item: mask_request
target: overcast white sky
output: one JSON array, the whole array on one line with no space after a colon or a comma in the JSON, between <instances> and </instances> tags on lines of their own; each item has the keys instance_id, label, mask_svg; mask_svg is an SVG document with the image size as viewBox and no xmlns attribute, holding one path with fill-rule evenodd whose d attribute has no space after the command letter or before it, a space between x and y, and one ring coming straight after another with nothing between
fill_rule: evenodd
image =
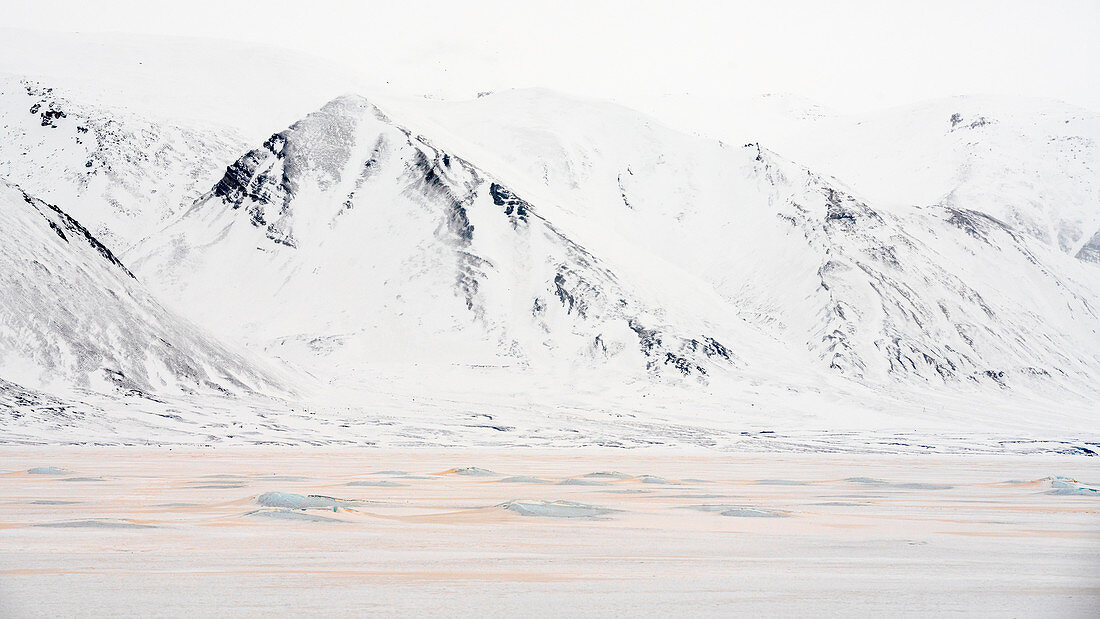
<instances>
[{"instance_id":1,"label":"overcast white sky","mask_svg":"<svg viewBox=\"0 0 1100 619\"><path fill-rule=\"evenodd\" d=\"M843 111L857 111L956 94L1014 94L1055 97L1100 111L1100 1L826 2L822 1L692 2L544 2L362 2L327 0L188 0L184 2L55 0L46 3L23 0L0 0L0 25L18 28L90 32L127 32L222 38L281 46L339 61L404 92L458 95L506 87L541 86L628 102L640 98L686 93L713 98L740 98L764 92L795 93Z\"/></svg>"}]
</instances>

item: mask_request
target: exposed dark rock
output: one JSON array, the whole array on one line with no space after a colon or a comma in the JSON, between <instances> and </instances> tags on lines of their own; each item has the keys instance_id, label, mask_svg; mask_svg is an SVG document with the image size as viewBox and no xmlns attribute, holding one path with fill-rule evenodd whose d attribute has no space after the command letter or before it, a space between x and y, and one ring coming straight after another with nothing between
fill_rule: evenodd
<instances>
[{"instance_id":1,"label":"exposed dark rock","mask_svg":"<svg viewBox=\"0 0 1100 619\"><path fill-rule=\"evenodd\" d=\"M74 219L57 207L33 197L16 187L21 193L25 202L34 208L46 219L48 224L60 238L66 242L70 242L66 231L78 239L82 239L110 263L119 268L132 278L135 277L112 252L95 238L90 232Z\"/></svg>"},{"instance_id":2,"label":"exposed dark rock","mask_svg":"<svg viewBox=\"0 0 1100 619\"><path fill-rule=\"evenodd\" d=\"M531 208L530 204L520 198L505 187L495 182L490 184L490 193L495 205L504 207L505 214L509 216L514 228L518 227L519 223L527 223L528 212Z\"/></svg>"}]
</instances>

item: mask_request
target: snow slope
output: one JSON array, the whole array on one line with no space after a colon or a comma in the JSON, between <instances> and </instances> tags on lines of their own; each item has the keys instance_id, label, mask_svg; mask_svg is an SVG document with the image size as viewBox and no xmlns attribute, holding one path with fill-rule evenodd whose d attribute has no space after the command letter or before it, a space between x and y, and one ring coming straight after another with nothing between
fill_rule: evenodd
<instances>
[{"instance_id":1,"label":"snow slope","mask_svg":"<svg viewBox=\"0 0 1100 619\"><path fill-rule=\"evenodd\" d=\"M415 371L430 377L449 367L502 367L514 371L570 375L609 371L621 380L707 380L715 374L751 367L754 373L782 366L788 358L781 344L728 313L720 298L690 278L655 288L631 262L634 252L609 256L593 252L570 236L505 181L394 122L362 97L345 95L272 137L229 167L223 179L180 218L134 251L132 264L168 300L197 321L230 334L246 334L249 343L331 378L377 366L396 374Z\"/></svg>"},{"instance_id":2,"label":"snow slope","mask_svg":"<svg viewBox=\"0 0 1100 619\"><path fill-rule=\"evenodd\" d=\"M712 134L742 141L759 141L814 170L844 179L876 205L891 207L946 205L976 210L1010 224L1013 228L1081 259L1097 262L1100 218L1100 114L1055 100L1015 97L959 96L868 113L855 114L817 113L811 104L792 105L786 98L748 100L729 105L725 115L715 115L692 128Z\"/></svg>"},{"instance_id":3,"label":"snow slope","mask_svg":"<svg viewBox=\"0 0 1100 619\"><path fill-rule=\"evenodd\" d=\"M264 391L285 394L286 386L276 372L247 359L209 338L198 328L164 309L142 286L112 252L65 212L24 192L21 188L0 180L0 376L29 389L65 394L79 388L120 395L126 393L252 395Z\"/></svg>"},{"instance_id":4,"label":"snow slope","mask_svg":"<svg viewBox=\"0 0 1100 619\"><path fill-rule=\"evenodd\" d=\"M121 253L160 226L182 206L189 205L216 180L227 162L244 147L244 140L233 130L186 126L119 109L88 104L39 81L8 77L0 79L0 138L5 146L0 151L0 178L12 179L32 194L66 206L68 211L106 245Z\"/></svg>"},{"instance_id":5,"label":"snow slope","mask_svg":"<svg viewBox=\"0 0 1100 619\"><path fill-rule=\"evenodd\" d=\"M41 400L33 419L47 419L65 386L183 394L171 404L144 403L150 417L134 424L98 395L93 435L174 441L189 435L255 441L432 443L619 444L737 442L744 428L994 433L1079 439L1094 427L1100 372L1100 270L1096 265L1096 115L1053 103L963 98L854 118L787 96L753 102L765 115L730 118L750 138L726 143L681 133L629 109L540 90L504 91L464 102L343 95L302 118L297 111L342 80L282 62L252 62L262 51L206 47L188 67L179 49L143 51L148 41L84 41L35 55L31 71L48 77L0 80L0 176L66 209L131 268L156 299L116 265L108 274L20 218L35 243L8 246L5 358L6 401ZM214 343L214 337L318 376L326 387L279 407L251 397L290 381ZM63 286L82 292L68 297L44 280L15 292L39 254L65 263ZM0 41L0 70L18 70L17 56L44 43L17 37ZM29 421L19 430L27 440L47 440L53 430ZM830 448L831 438L786 437L795 448ZM81 320L28 318L58 306ZM234 404L203 399L222 390L250 396ZM175 418L162 422L157 408L171 406Z\"/></svg>"},{"instance_id":6,"label":"snow slope","mask_svg":"<svg viewBox=\"0 0 1100 619\"><path fill-rule=\"evenodd\" d=\"M929 388L962 382L1035 387L1049 378L1087 400L1094 396L1098 368L1100 288L1097 269L1072 259L1076 247L1050 247L1043 235L998 219L974 187L985 186L974 179L947 199L918 208L887 203L882 208L839 181L799 166L756 144L731 146L679 134L644 116L610 104L568 98L537 90L503 92L461 103L422 102L409 112L496 169L509 169L518 186L546 196L567 215L586 221L588 230L614 230L636 246L703 276L741 315L796 347L808 349L822 364L851 377L886 386L903 381ZM1047 199L1028 212L1065 224L1067 216L1050 213L1086 212L1093 179L1085 167L1048 179L1039 174L1033 194L1081 196L1080 204Z\"/></svg>"}]
</instances>

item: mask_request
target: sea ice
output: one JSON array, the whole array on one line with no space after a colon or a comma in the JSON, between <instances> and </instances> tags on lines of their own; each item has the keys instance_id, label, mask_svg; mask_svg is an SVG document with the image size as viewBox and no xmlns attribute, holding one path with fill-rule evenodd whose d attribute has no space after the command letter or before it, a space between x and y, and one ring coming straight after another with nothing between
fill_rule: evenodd
<instances>
[{"instance_id":1,"label":"sea ice","mask_svg":"<svg viewBox=\"0 0 1100 619\"><path fill-rule=\"evenodd\" d=\"M601 479L630 479L632 476L616 471L601 471L599 472L594 472L583 475L584 478Z\"/></svg>"},{"instance_id":2,"label":"sea ice","mask_svg":"<svg viewBox=\"0 0 1100 619\"><path fill-rule=\"evenodd\" d=\"M344 520L319 515L291 509L279 509L275 510L258 510L247 513L246 516L255 517L261 517L284 520L336 523L345 522Z\"/></svg>"},{"instance_id":3,"label":"sea ice","mask_svg":"<svg viewBox=\"0 0 1100 619\"><path fill-rule=\"evenodd\" d=\"M493 471L476 467L462 467L458 468L452 468L440 474L446 474L466 476L476 476L481 477L496 476L499 474Z\"/></svg>"},{"instance_id":4,"label":"sea ice","mask_svg":"<svg viewBox=\"0 0 1100 619\"><path fill-rule=\"evenodd\" d=\"M649 475L642 475L637 477L642 483L657 484L678 485L678 482L671 481L657 476Z\"/></svg>"},{"instance_id":5,"label":"sea ice","mask_svg":"<svg viewBox=\"0 0 1100 619\"><path fill-rule=\"evenodd\" d=\"M513 500L500 505L505 509L524 516L564 518L594 518L612 513L616 510L580 503L564 501Z\"/></svg>"},{"instance_id":6,"label":"sea ice","mask_svg":"<svg viewBox=\"0 0 1100 619\"><path fill-rule=\"evenodd\" d=\"M36 527L63 528L118 528L141 529L157 528L151 525L139 524L123 520L113 520L84 519L80 520L75 520L35 524Z\"/></svg>"},{"instance_id":7,"label":"sea ice","mask_svg":"<svg viewBox=\"0 0 1100 619\"><path fill-rule=\"evenodd\" d=\"M301 510L308 509L330 509L334 511L351 502L331 497L316 495L302 495L293 493L277 492L268 492L258 496L255 502L265 507Z\"/></svg>"},{"instance_id":8,"label":"sea ice","mask_svg":"<svg viewBox=\"0 0 1100 619\"><path fill-rule=\"evenodd\" d=\"M1052 490L1048 491L1049 494L1060 495L1095 496L1100 497L1100 489L1094 488L1083 484L1074 479L1061 476L1056 476L1051 481Z\"/></svg>"},{"instance_id":9,"label":"sea ice","mask_svg":"<svg viewBox=\"0 0 1100 619\"><path fill-rule=\"evenodd\" d=\"M35 467L27 470L27 474L40 475L67 475L72 474L72 472L58 467L50 466L43 467Z\"/></svg>"},{"instance_id":10,"label":"sea ice","mask_svg":"<svg viewBox=\"0 0 1100 619\"><path fill-rule=\"evenodd\" d=\"M940 490L954 488L950 485L923 483L896 483L878 479L863 477L854 477L845 479L848 482L887 488L924 490Z\"/></svg>"},{"instance_id":11,"label":"sea ice","mask_svg":"<svg viewBox=\"0 0 1100 619\"><path fill-rule=\"evenodd\" d=\"M752 506L717 504L699 505L687 506L684 508L700 511L718 513L723 516L734 517L762 517L766 518L787 517L790 515L786 512L781 510Z\"/></svg>"}]
</instances>

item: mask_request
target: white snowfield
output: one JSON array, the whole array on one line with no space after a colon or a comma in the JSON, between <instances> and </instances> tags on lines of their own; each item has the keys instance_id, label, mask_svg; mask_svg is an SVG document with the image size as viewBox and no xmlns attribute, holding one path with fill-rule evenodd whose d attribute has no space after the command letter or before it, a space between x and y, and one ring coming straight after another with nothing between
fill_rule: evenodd
<instances>
[{"instance_id":1,"label":"white snowfield","mask_svg":"<svg viewBox=\"0 0 1100 619\"><path fill-rule=\"evenodd\" d=\"M1090 617L1099 603L1096 468L1093 458L1047 455L985 457L809 454L717 454L709 450L403 450L237 448L111 449L9 446L0 478L0 598L5 616L271 616L290 609L301 615L593 616L909 616L944 615Z\"/></svg>"},{"instance_id":2,"label":"white snowfield","mask_svg":"<svg viewBox=\"0 0 1100 619\"><path fill-rule=\"evenodd\" d=\"M858 121L778 101L772 118L801 118L733 143L687 135L629 109L540 90L508 91L456 102L342 95L259 140L253 127L226 130L239 116L193 121L126 106L82 79L38 75L0 79L0 215L4 222L0 301L0 437L20 443L231 443L427 445L700 445L733 449L916 451L1052 451L1093 454L1100 446L1100 212L1096 114L1049 102L956 98Z\"/></svg>"}]
</instances>

